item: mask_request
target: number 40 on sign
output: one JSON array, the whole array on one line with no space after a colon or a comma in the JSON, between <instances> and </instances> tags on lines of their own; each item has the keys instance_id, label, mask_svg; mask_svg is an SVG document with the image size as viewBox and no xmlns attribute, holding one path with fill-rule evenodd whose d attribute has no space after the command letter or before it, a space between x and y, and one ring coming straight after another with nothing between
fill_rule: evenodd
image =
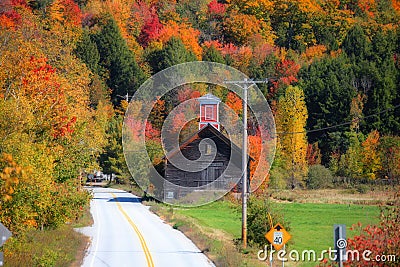
<instances>
[{"instance_id":1,"label":"number 40 on sign","mask_svg":"<svg viewBox=\"0 0 400 267\"><path fill-rule=\"evenodd\" d=\"M268 241L273 245L276 250L280 250L291 238L291 236L279 223L269 231L265 236Z\"/></svg>"}]
</instances>

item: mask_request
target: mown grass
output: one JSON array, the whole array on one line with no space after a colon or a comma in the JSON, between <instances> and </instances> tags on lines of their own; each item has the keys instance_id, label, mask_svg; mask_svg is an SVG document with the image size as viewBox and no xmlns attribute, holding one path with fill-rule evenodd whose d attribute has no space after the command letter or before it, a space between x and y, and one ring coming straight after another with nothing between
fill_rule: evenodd
<instances>
[{"instance_id":1,"label":"mown grass","mask_svg":"<svg viewBox=\"0 0 400 267\"><path fill-rule=\"evenodd\" d=\"M360 222L364 225L378 223L379 208L375 206L347 205L343 204L323 204L301 203L279 203L275 205L284 215L286 220L290 222L292 240L290 247L300 250L307 249L321 250L326 249L333 245L333 224L346 224L349 228L354 224ZM227 201L219 201L211 204L195 208L176 208L173 212L193 218L201 225L216 229L220 229L228 233L234 238L239 238L241 234L241 214L239 214L236 207ZM351 237L356 234L348 230L348 236Z\"/></svg>"},{"instance_id":2,"label":"mown grass","mask_svg":"<svg viewBox=\"0 0 400 267\"><path fill-rule=\"evenodd\" d=\"M309 249L313 249L318 252L333 246L333 224L345 224L347 227L347 237L353 237L356 233L349 230L352 225L360 222L364 225L378 223L379 207L375 206L350 205L340 204L323 204L301 203L279 203L277 206L281 209L285 217L290 223L290 232L292 236L292 242L289 243L289 249L295 249L299 251Z\"/></svg>"},{"instance_id":3,"label":"mown grass","mask_svg":"<svg viewBox=\"0 0 400 267\"><path fill-rule=\"evenodd\" d=\"M21 234L17 237L15 236L9 239L3 247L4 255L4 267L36 267L58 266L62 267L67 266L80 266L82 261L89 238L75 231L74 228L92 225L92 220L88 206L83 216L77 221L71 224L67 224L55 229L47 229L42 231L38 230L30 230L25 233Z\"/></svg>"},{"instance_id":4,"label":"mown grass","mask_svg":"<svg viewBox=\"0 0 400 267\"><path fill-rule=\"evenodd\" d=\"M240 228L241 226L241 215L233 204L227 201L218 201L210 204L194 208L175 208L173 212L180 214L190 217L194 219L199 223L204 226L208 227L222 230L229 234L234 238L239 238L241 234Z\"/></svg>"},{"instance_id":5,"label":"mown grass","mask_svg":"<svg viewBox=\"0 0 400 267\"><path fill-rule=\"evenodd\" d=\"M378 223L379 207L375 206L336 204L293 203L276 203L276 207L284 214L285 220L290 222L290 232L292 239L288 245L288 250L296 249L300 252L307 249L313 249L318 253L323 250L333 246L333 224L346 224L347 228L347 237L351 237L358 233L353 232L348 229L353 225L359 222L364 225ZM176 225L176 228L181 229L189 220L192 225L196 225L200 228L210 229L207 231L220 231L225 237L218 236L214 238L222 243L226 242L226 239L233 240L240 238L241 232L241 215L238 211L238 207L227 201L218 201L207 205L194 208L165 208L164 212L168 209L171 216L166 219ZM252 266L256 263L258 248L250 248L247 255L241 253L242 260L236 260L237 266ZM314 266L318 263L289 263L288 266ZM179 215L179 221L170 218L176 217ZM217 247L221 245L217 242L213 245ZM236 249L239 254L239 245ZM199 238L195 236L194 239Z\"/></svg>"}]
</instances>

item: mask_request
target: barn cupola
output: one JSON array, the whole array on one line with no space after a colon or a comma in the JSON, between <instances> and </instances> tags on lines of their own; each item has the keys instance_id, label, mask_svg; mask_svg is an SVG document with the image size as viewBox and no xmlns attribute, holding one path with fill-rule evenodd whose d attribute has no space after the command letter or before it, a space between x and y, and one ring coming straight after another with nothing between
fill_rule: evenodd
<instances>
[{"instance_id":1,"label":"barn cupola","mask_svg":"<svg viewBox=\"0 0 400 267\"><path fill-rule=\"evenodd\" d=\"M201 129L207 125L208 124L212 125L213 126L218 130L220 130L219 115L219 104L221 101L219 98L209 93L197 99L199 101L200 105L200 114L199 129Z\"/></svg>"}]
</instances>

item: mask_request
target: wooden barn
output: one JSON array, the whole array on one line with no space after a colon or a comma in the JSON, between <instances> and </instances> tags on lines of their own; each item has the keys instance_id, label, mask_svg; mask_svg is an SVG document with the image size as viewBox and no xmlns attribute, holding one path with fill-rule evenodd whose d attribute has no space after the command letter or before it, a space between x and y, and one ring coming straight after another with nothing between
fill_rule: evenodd
<instances>
[{"instance_id":1,"label":"wooden barn","mask_svg":"<svg viewBox=\"0 0 400 267\"><path fill-rule=\"evenodd\" d=\"M220 132L219 116L218 112L220 99L210 94L198 98L200 105L200 113L199 130L184 142L179 147L169 152L164 158L162 172L165 179L162 190L164 199L179 199L194 191L199 192L206 190L209 191L228 191L231 187L236 185L241 177L242 153L241 149L234 144L224 134ZM175 157L182 161L197 161L196 165L201 171L185 170L176 166L170 161L175 162ZM178 158L183 155L185 159ZM203 158L199 157L203 154Z\"/></svg>"}]
</instances>

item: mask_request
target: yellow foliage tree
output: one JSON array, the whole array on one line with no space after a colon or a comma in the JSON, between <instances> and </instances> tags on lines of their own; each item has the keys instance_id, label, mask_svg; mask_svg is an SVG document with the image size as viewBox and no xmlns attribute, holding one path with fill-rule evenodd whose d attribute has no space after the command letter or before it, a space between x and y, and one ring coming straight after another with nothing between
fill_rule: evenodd
<instances>
[{"instance_id":1,"label":"yellow foliage tree","mask_svg":"<svg viewBox=\"0 0 400 267\"><path fill-rule=\"evenodd\" d=\"M375 130L368 134L368 135L366 139L362 144L362 155L361 159L364 167L364 175L368 177L370 180L374 180L376 177L377 172L381 169L381 161L379 151L378 149L380 136L378 131L376 130Z\"/></svg>"},{"instance_id":2,"label":"yellow foliage tree","mask_svg":"<svg viewBox=\"0 0 400 267\"><path fill-rule=\"evenodd\" d=\"M289 182L293 188L299 184L302 184L308 170L307 159L306 155L307 151L307 140L305 130L306 122L308 115L304 97L304 91L298 87L289 86L286 90L284 95L279 99L276 117L276 123L278 135L278 141L281 149L280 153L284 166L288 173L291 173L291 177L289 178Z\"/></svg>"}]
</instances>

